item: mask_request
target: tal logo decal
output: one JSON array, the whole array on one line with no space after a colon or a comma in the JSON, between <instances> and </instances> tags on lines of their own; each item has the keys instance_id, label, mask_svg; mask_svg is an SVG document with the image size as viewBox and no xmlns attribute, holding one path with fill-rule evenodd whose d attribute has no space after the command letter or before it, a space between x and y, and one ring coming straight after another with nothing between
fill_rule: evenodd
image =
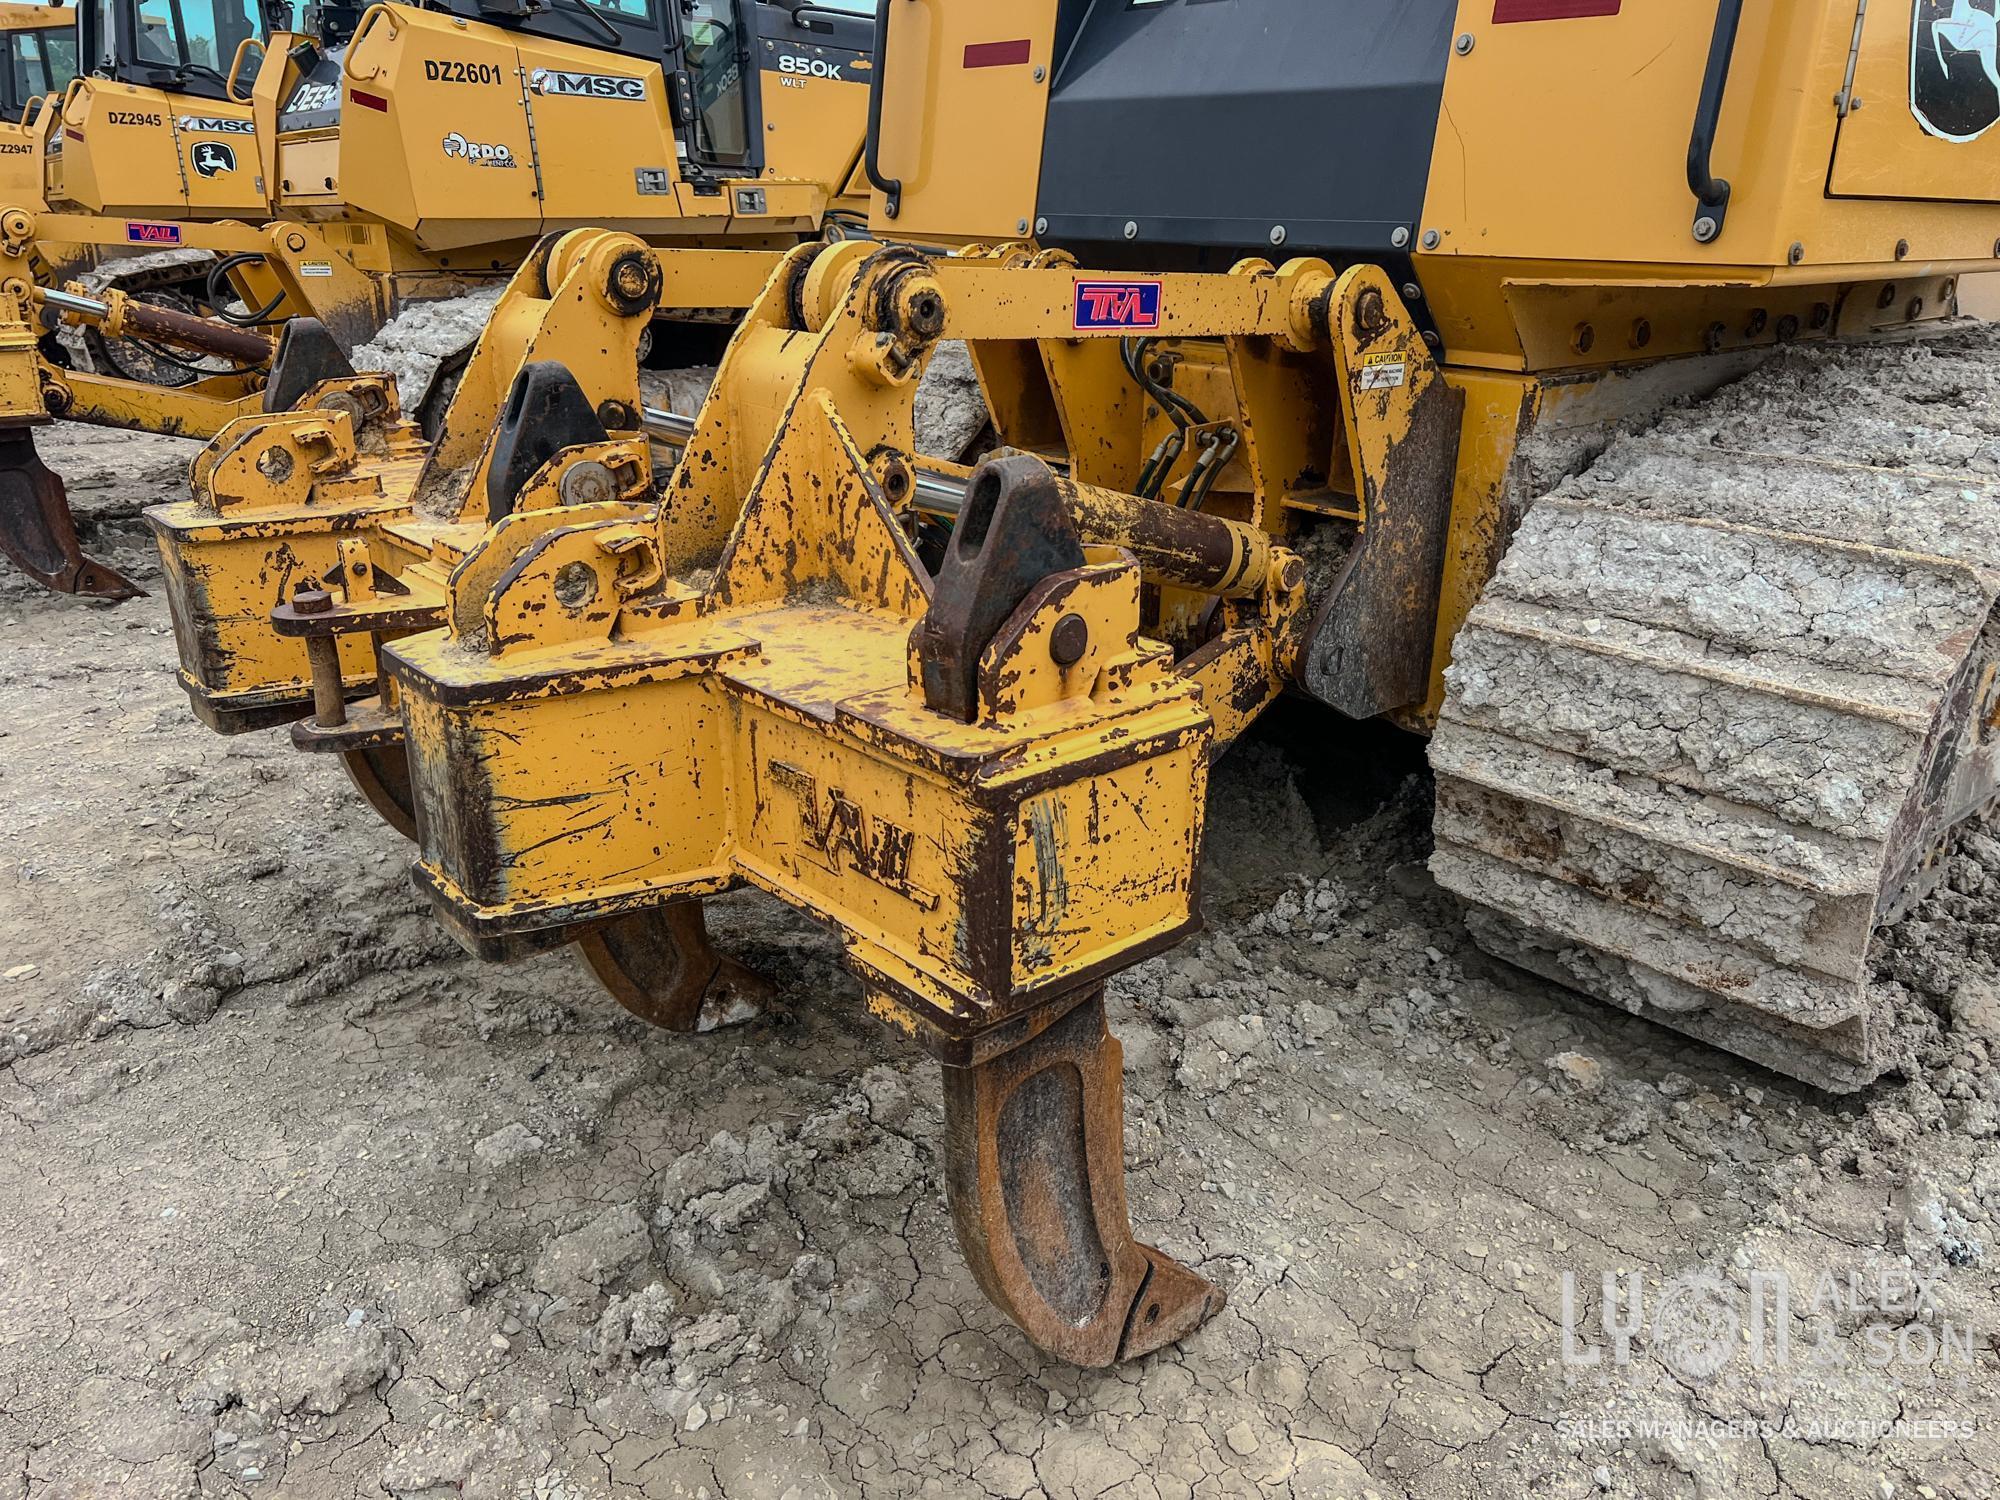
<instances>
[{"instance_id":1,"label":"tal logo decal","mask_svg":"<svg viewBox=\"0 0 2000 1500\"><path fill-rule=\"evenodd\" d=\"M1135 281L1078 281L1075 286L1074 327L1080 331L1105 330L1148 330L1160 327L1163 301L1163 284L1157 280Z\"/></svg>"}]
</instances>

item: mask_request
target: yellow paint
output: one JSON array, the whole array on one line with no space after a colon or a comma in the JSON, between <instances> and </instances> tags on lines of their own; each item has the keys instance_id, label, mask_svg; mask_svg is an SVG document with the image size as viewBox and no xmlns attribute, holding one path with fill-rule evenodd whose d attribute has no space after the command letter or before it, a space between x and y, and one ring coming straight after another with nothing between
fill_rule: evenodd
<instances>
[{"instance_id":1,"label":"yellow paint","mask_svg":"<svg viewBox=\"0 0 2000 1500\"><path fill-rule=\"evenodd\" d=\"M62 99L61 200L94 213L174 219L265 218L268 206L254 169L253 136L195 128L208 120L249 125L250 108L228 101L198 98L87 75L76 80ZM190 166L190 156L205 142L225 143L238 153L236 170L204 176Z\"/></svg>"},{"instance_id":2,"label":"yellow paint","mask_svg":"<svg viewBox=\"0 0 2000 1500\"><path fill-rule=\"evenodd\" d=\"M55 107L58 95L40 96L26 104L20 119L0 119L0 205L12 205L34 210L45 207L45 143L58 118ZM70 37L76 30L75 12L66 8L9 1L0 4L0 32Z\"/></svg>"},{"instance_id":3,"label":"yellow paint","mask_svg":"<svg viewBox=\"0 0 2000 1500\"><path fill-rule=\"evenodd\" d=\"M1423 224L1414 226L1419 275L1454 362L1530 369L1672 355L1702 348L1698 340L1629 348L1626 335L1634 320L1708 322L1722 310L1733 335L1738 319L1783 293L1716 296L1720 288L1822 287L1815 300L1837 302L1842 285L1878 275L1940 278L1993 265L2000 212L1991 202L1937 201L1940 183L1976 184L1952 197L1992 197L1975 185L1991 181L2000 137L1968 150L1923 134L1909 109L1909 6L1870 6L1856 89L1865 107L1842 118L1840 108L1857 12L1852 0L1782 0L1746 7L1712 169L1734 187L1724 229L1709 245L1694 239L1695 202L1685 182L1688 138L1714 18L1701 7L1627 4L1619 15L1540 24L1493 24L1491 5L1465 0L1457 26L1475 45L1451 57ZM1620 289L1606 300L1618 312L1590 357L1569 351L1572 312L1545 323L1507 299L1509 286L1550 283Z\"/></svg>"}]
</instances>

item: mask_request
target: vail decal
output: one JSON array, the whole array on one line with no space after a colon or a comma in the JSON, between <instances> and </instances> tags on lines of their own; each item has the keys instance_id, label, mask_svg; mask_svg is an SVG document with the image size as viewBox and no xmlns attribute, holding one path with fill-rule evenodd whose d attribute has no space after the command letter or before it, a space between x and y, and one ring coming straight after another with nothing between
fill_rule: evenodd
<instances>
[{"instance_id":1,"label":"vail decal","mask_svg":"<svg viewBox=\"0 0 2000 1500\"><path fill-rule=\"evenodd\" d=\"M1078 330L1127 329L1152 329L1160 326L1164 285L1158 280L1134 281L1078 281L1075 286L1074 327Z\"/></svg>"}]
</instances>

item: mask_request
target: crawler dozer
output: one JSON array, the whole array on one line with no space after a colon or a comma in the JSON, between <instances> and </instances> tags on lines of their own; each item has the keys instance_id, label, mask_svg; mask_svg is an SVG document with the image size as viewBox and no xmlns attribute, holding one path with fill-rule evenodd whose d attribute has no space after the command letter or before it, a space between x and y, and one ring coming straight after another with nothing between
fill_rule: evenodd
<instances>
[{"instance_id":1,"label":"crawler dozer","mask_svg":"<svg viewBox=\"0 0 2000 1500\"><path fill-rule=\"evenodd\" d=\"M482 5L473 0L313 7L313 34L293 31L282 3L258 19L119 1L83 28L85 46L103 49L111 77L79 79L68 92L51 146L49 202L59 208L33 224L33 238L188 254L206 278L192 293L222 317L262 327L293 313L318 317L344 349L364 341L402 306L504 281L544 234L601 222L664 244L784 247L820 233L830 217L865 218L859 187L869 20L840 9L727 0L611 6ZM147 288L166 285L172 267L149 267ZM161 85L216 94L162 97ZM739 311L755 288L733 293Z\"/></svg>"},{"instance_id":2,"label":"crawler dozer","mask_svg":"<svg viewBox=\"0 0 2000 1500\"><path fill-rule=\"evenodd\" d=\"M1112 7L1061 0L881 0L869 169L878 231L955 253L861 244L789 251L732 341L708 400L653 503L644 431L584 420L607 374L528 361L481 453L485 524L428 563L336 487L368 471L358 459L294 481L282 501L335 533L315 578L218 597L198 544L257 546L257 511L281 500L239 453L235 490L158 513L186 679L197 701L233 655L219 627L302 637L293 672L318 667L316 709L296 735L319 748L402 748L419 883L463 942L494 957L573 940L628 1006L689 1031L723 1018L745 980L702 939L700 900L748 883L835 926L873 1012L938 1056L946 1078L946 1183L960 1243L980 1284L1039 1346L1088 1366L1140 1355L1192 1332L1222 1301L1205 1276L1133 1238L1122 1187L1120 1052L1104 1021L1105 978L1195 930L1207 765L1281 692L1433 736L1439 881L1465 898L1480 942L1565 983L1828 1089L1861 1088L1890 1063L1867 992L1867 938L1920 891L1941 841L1994 798L2000 547L1994 477L1965 443L1915 455L1875 418L1950 396L1956 280L2000 262L2000 118L1991 17L1831 0L1663 7L1604 0L1176 0ZM913 391L945 338L970 346L1000 447L972 469L915 451ZM1754 419L1672 414L1748 374L1789 392ZM1651 427L1618 465L1535 502L1617 432ZM399 617L379 596L385 569L424 608ZM521 446L524 413L562 410L540 446ZM1287 142L1326 143L1301 172Z\"/></svg>"},{"instance_id":3,"label":"crawler dozer","mask_svg":"<svg viewBox=\"0 0 2000 1500\"><path fill-rule=\"evenodd\" d=\"M869 21L837 9L727 0L600 11L588 6L500 13L479 5L318 7L316 37L287 32L283 7L261 16L123 2L88 11L82 44L112 75L81 79L69 90L51 147L51 195L90 214L0 210L0 281L27 284L50 264L75 262L73 240L155 253L109 266L96 286L32 291L40 315L82 319L96 370L72 373L14 338L12 359L37 362L14 386L36 398L9 422L1 548L48 586L123 598L132 585L80 553L58 480L35 459L27 426L50 415L205 436L300 386L261 377L271 329L305 313L318 320L309 344L351 350L405 303L451 295L510 274L542 236L563 224L601 217L680 250L664 315L721 329L756 297L776 250L865 210L858 189L866 90L858 73ZM241 330L180 328L174 339L119 342L116 331L161 319L140 298L207 308ZM272 35L248 97L242 80L266 30ZM706 246L769 246L772 257L710 252ZM119 361L136 347L147 368L132 372ZM198 365L189 348L236 363ZM183 100L162 87L203 91Z\"/></svg>"},{"instance_id":4,"label":"crawler dozer","mask_svg":"<svg viewBox=\"0 0 2000 1500\"><path fill-rule=\"evenodd\" d=\"M0 202L41 204L44 187L44 168L41 139L33 124L47 108L51 96L60 96L77 73L77 37L75 13L58 4L33 4L10 0L0 4Z\"/></svg>"},{"instance_id":5,"label":"crawler dozer","mask_svg":"<svg viewBox=\"0 0 2000 1500\"><path fill-rule=\"evenodd\" d=\"M83 61L81 74L64 79L21 118L5 139L26 147L35 178L0 198L7 210L32 216L29 232L9 234L5 270L10 277L30 271L42 286L59 286L80 273L93 277L88 290L149 297L186 312L217 299L227 278L210 277L216 257L186 242L187 230L199 224L238 240L250 224L269 218L268 197L254 171L235 168L255 129L248 100L236 98L228 68L292 25L290 7L276 0L161 5L148 0L113 0L76 9L68 54ZM269 294L267 277L255 287L239 276L228 295ZM94 339L92 352L107 371L117 363Z\"/></svg>"}]
</instances>

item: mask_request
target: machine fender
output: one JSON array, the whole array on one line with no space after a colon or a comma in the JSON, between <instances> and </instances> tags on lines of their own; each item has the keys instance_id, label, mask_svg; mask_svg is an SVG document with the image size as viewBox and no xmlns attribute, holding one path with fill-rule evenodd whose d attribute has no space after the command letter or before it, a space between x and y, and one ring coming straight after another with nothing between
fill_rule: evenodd
<instances>
[{"instance_id":1,"label":"machine fender","mask_svg":"<svg viewBox=\"0 0 2000 1500\"><path fill-rule=\"evenodd\" d=\"M1424 701L1429 689L1430 650L1442 585L1464 396L1447 385L1393 285L1378 267L1359 267L1344 274L1336 290L1333 314L1342 401L1363 517L1348 550L1312 588L1316 603L1303 664L1303 684L1313 696L1355 719L1377 716Z\"/></svg>"}]
</instances>

